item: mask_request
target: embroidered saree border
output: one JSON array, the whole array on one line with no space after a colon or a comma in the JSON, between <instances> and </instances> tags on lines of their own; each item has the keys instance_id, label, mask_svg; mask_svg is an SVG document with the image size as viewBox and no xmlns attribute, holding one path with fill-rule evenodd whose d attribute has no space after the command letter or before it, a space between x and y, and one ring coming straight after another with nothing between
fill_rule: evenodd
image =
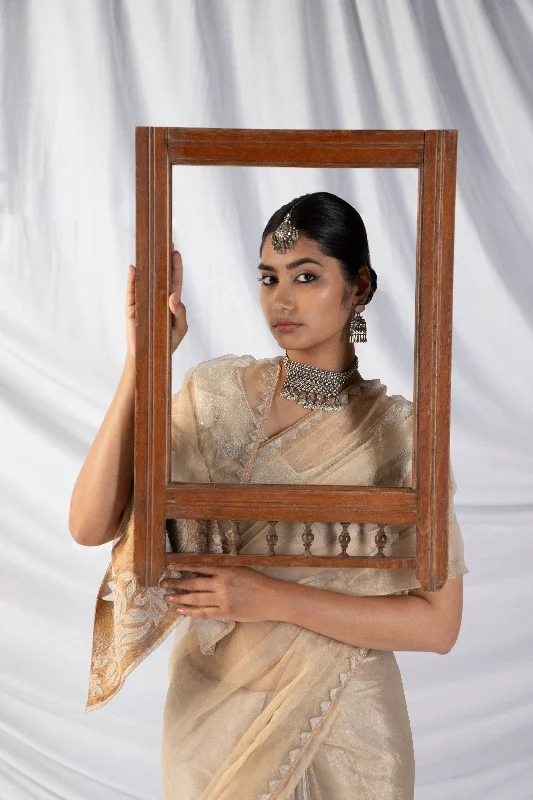
<instances>
[{"instance_id":1,"label":"embroidered saree border","mask_svg":"<svg viewBox=\"0 0 533 800\"><path fill-rule=\"evenodd\" d=\"M355 675L369 651L368 648L359 648L359 657L350 656L350 671L339 673L339 685L330 690L330 700L323 701L320 705L321 712L319 716L310 719L311 730L300 733L301 746L288 752L289 761L279 768L280 778L269 781L269 792L257 795L257 800L275 800L286 785L301 758L323 726L325 721L337 704L348 684Z\"/></svg>"}]
</instances>

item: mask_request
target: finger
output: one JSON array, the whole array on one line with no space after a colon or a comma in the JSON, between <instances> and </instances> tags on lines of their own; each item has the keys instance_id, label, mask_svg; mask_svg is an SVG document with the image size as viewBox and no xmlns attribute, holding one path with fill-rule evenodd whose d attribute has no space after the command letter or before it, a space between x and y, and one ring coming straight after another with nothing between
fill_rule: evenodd
<instances>
[{"instance_id":1,"label":"finger","mask_svg":"<svg viewBox=\"0 0 533 800\"><path fill-rule=\"evenodd\" d=\"M129 310L135 306L135 267L130 264L128 268L128 275L126 295L126 309Z\"/></svg>"},{"instance_id":2,"label":"finger","mask_svg":"<svg viewBox=\"0 0 533 800\"><path fill-rule=\"evenodd\" d=\"M196 591L212 592L215 591L212 578L169 578L162 581L160 585L165 588L176 589L188 589Z\"/></svg>"},{"instance_id":3,"label":"finger","mask_svg":"<svg viewBox=\"0 0 533 800\"><path fill-rule=\"evenodd\" d=\"M181 301L177 293L172 293L169 297L169 307L173 315L177 316L181 309L185 312L185 306Z\"/></svg>"},{"instance_id":4,"label":"finger","mask_svg":"<svg viewBox=\"0 0 533 800\"><path fill-rule=\"evenodd\" d=\"M210 604L205 602L201 595L200 595L193 600L191 595L184 595L179 593L171 594L165 596L165 601L185 608L194 609L201 609L205 608L210 609L217 609L220 614L220 607L212 603Z\"/></svg>"},{"instance_id":5,"label":"finger","mask_svg":"<svg viewBox=\"0 0 533 800\"><path fill-rule=\"evenodd\" d=\"M168 579L160 583L161 587L173 593L189 591L187 592L201 592L206 595L211 594L217 590L211 577L203 581L189 582L178 579Z\"/></svg>"},{"instance_id":6,"label":"finger","mask_svg":"<svg viewBox=\"0 0 533 800\"><path fill-rule=\"evenodd\" d=\"M216 608L196 608L180 605L176 608L183 616L192 617L206 618L206 619L210 618L219 619L221 614L220 609Z\"/></svg>"},{"instance_id":7,"label":"finger","mask_svg":"<svg viewBox=\"0 0 533 800\"><path fill-rule=\"evenodd\" d=\"M213 608L218 606L211 600L210 602L208 593L197 592L199 593L172 592L165 596L165 600L168 601L192 606L207 607Z\"/></svg>"},{"instance_id":8,"label":"finger","mask_svg":"<svg viewBox=\"0 0 533 800\"><path fill-rule=\"evenodd\" d=\"M181 255L177 250L173 250L172 255L172 264L171 287L171 292L176 294L179 301L181 298L183 279L183 267Z\"/></svg>"},{"instance_id":9,"label":"finger","mask_svg":"<svg viewBox=\"0 0 533 800\"><path fill-rule=\"evenodd\" d=\"M220 568L212 565L200 566L188 564L184 566L176 563L172 563L167 565L167 571L181 571L185 570L197 572L205 575L210 574L215 575L220 572L220 569L224 569L224 567Z\"/></svg>"}]
</instances>

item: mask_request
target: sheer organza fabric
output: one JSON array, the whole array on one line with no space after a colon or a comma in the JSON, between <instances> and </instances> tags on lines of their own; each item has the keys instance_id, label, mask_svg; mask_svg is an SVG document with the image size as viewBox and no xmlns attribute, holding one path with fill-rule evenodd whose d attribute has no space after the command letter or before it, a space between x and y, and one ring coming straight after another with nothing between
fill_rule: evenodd
<instances>
[{"instance_id":1,"label":"sheer organza fabric","mask_svg":"<svg viewBox=\"0 0 533 800\"><path fill-rule=\"evenodd\" d=\"M288 623L273 622L249 623L193 619L185 636L176 644L169 665L170 683L165 706L162 759L164 800L279 800L359 797L371 800L413 797L414 777L412 740L401 680L394 654L351 646ZM340 412L311 411L304 419L254 449L263 413L280 360L227 356L198 365L186 374L182 387L172 400L172 478L179 481L240 482L248 472L251 482L371 485L411 485L412 404L400 396L388 396L381 381L357 379L342 393L343 407ZM133 573L133 524L131 501L125 510L96 604L88 709L101 707L121 688L126 676L185 618L165 601L162 588L140 589ZM413 570L343 569L256 567L269 576L354 595L402 594L420 586ZM224 523L211 523L205 533L194 521L177 520L170 535L181 551L221 552ZM454 483L452 478L449 537L449 578L464 575L463 541L453 508ZM415 526L387 525L387 555L410 556L415 554ZM266 522L249 521L239 525L241 553L265 553ZM314 524L313 553L327 555L338 553L338 525ZM374 525L353 526L350 554L373 555L376 550ZM278 523L278 553L301 553L301 525Z\"/></svg>"}]
</instances>

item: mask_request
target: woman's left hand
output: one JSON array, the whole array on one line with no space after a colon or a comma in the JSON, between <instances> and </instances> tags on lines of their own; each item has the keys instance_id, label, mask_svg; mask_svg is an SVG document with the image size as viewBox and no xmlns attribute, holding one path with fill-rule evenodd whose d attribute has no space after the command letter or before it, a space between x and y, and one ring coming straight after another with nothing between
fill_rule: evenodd
<instances>
[{"instance_id":1,"label":"woman's left hand","mask_svg":"<svg viewBox=\"0 0 533 800\"><path fill-rule=\"evenodd\" d=\"M167 602L177 604L180 613L191 617L225 619L247 622L264 621L274 619L273 614L275 588L280 582L261 573L253 568L245 567L181 565L177 562L168 565L167 570L192 571L202 574L198 577L165 578L159 585L171 591L164 597Z\"/></svg>"}]
</instances>

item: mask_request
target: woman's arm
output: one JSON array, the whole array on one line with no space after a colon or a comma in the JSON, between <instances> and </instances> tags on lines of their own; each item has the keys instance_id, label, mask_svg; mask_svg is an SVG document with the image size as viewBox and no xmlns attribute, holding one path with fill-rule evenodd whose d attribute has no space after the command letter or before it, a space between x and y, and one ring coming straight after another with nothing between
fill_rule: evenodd
<instances>
[{"instance_id":1,"label":"woman's arm","mask_svg":"<svg viewBox=\"0 0 533 800\"><path fill-rule=\"evenodd\" d=\"M72 536L80 545L97 546L112 540L119 526L121 516L131 491L133 472L133 436L135 381L135 359L128 355L116 393L90 449L74 486L70 504L69 527Z\"/></svg>"},{"instance_id":2,"label":"woman's arm","mask_svg":"<svg viewBox=\"0 0 533 800\"><path fill-rule=\"evenodd\" d=\"M457 638L461 624L463 583L462 577L449 579L441 590L433 593L414 588L408 595L396 595L359 597L273 578L251 568L243 567L182 565L177 554L168 570L190 570L199 573L195 578L167 578L160 584L169 590L165 600L176 604L184 615L203 618L230 619L237 621L265 621L270 620L291 623L340 641L356 646L379 650L429 651L442 654L449 653Z\"/></svg>"},{"instance_id":3,"label":"woman's arm","mask_svg":"<svg viewBox=\"0 0 533 800\"><path fill-rule=\"evenodd\" d=\"M127 349L126 361L116 393L90 449L74 486L70 504L69 527L72 537L80 544L90 546L100 545L112 540L116 533L132 487L133 471L135 382L135 268L130 264L128 277L126 307L126 327ZM172 293L169 298L169 306L173 316L171 343L173 353L187 332L186 311L181 299L183 270L180 252L172 250Z\"/></svg>"},{"instance_id":4,"label":"woman's arm","mask_svg":"<svg viewBox=\"0 0 533 800\"><path fill-rule=\"evenodd\" d=\"M462 615L463 581L462 577L449 579L440 591L428 592L415 588L407 595L356 597L294 583L277 581L280 585L271 587L271 618L292 623L338 640L358 646L381 650L429 651L441 654L447 654L455 643L459 633Z\"/></svg>"}]
</instances>

